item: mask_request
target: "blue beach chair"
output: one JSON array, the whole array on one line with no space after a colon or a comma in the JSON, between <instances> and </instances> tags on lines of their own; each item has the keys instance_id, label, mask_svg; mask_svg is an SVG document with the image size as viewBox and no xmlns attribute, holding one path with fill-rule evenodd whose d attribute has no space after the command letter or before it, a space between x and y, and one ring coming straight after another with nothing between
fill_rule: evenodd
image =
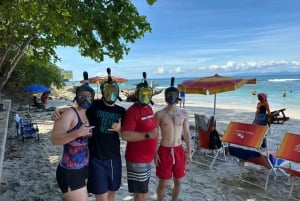
<instances>
[{"instance_id":1,"label":"blue beach chair","mask_svg":"<svg viewBox=\"0 0 300 201\"><path fill-rule=\"evenodd\" d=\"M19 127L23 143L26 139L34 138L38 140L36 141L39 141L39 130L38 125L37 123L33 123L31 119L26 119L20 118L19 123Z\"/></svg>"}]
</instances>

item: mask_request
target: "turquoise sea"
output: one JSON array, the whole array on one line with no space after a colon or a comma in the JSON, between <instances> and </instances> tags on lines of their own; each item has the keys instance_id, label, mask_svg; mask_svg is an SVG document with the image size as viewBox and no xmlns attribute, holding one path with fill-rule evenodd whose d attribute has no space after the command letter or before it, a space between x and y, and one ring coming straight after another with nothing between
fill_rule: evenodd
<instances>
[{"instance_id":1,"label":"turquoise sea","mask_svg":"<svg viewBox=\"0 0 300 201\"><path fill-rule=\"evenodd\" d=\"M300 74L294 74L280 75L269 75L247 76L236 76L242 78L257 78L257 84L251 84L245 85L238 89L234 91L226 92L217 94L217 104L249 105L254 106L252 105L257 103L257 97L252 95L251 92L254 88L257 93L264 92L268 94L268 100L272 111L282 108L293 109L293 108L298 109L300 108ZM213 104L214 96L212 95L190 94L186 94L186 101L198 102L205 102ZM161 89L166 88L170 86L170 78L160 78L158 79L148 79L148 83L150 86L151 81L154 80L154 82L159 84L157 89ZM130 89L134 88L136 84L140 82L140 79L132 79L126 83L120 84L120 89ZM175 78L175 86L185 80L194 79L196 78ZM286 97L283 97L282 94L283 89L287 91ZM67 85L74 84L79 84L79 82L68 82ZM97 85L91 85L97 92Z\"/></svg>"}]
</instances>

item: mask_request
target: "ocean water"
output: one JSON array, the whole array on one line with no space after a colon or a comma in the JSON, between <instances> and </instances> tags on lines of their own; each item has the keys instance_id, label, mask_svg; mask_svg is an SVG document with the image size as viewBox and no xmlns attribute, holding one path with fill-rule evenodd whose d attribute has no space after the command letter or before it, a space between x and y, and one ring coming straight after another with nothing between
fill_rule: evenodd
<instances>
[{"instance_id":1,"label":"ocean water","mask_svg":"<svg viewBox=\"0 0 300 201\"><path fill-rule=\"evenodd\" d=\"M243 86L237 90L228 92L220 93L216 95L216 105L222 104L244 105L253 107L257 102L257 96L253 96L251 92L254 88L257 93L264 92L268 94L268 99L270 106L271 110L275 110L283 108L287 108L289 110L296 109L300 109L300 74L295 74L293 75L274 75L244 76L244 78L256 78L257 80L256 84L248 84ZM186 94L186 102L190 101L195 102L203 102L212 103L213 107L214 95L190 94ZM156 89L162 89L166 88L170 86L170 78L158 79L154 79L153 81L159 84ZM134 79L124 83L120 84L120 89L131 89L135 87L135 84L137 84L142 80L138 79ZM175 86L184 81L185 80L194 79L196 78L175 78ZM97 89L99 93L99 85L92 84L91 86L97 91ZM79 84L79 82L68 82L67 85L75 84ZM285 88L286 92L286 97L283 97L282 92ZM147 81L150 86L152 78ZM238 77L243 78L243 75Z\"/></svg>"}]
</instances>

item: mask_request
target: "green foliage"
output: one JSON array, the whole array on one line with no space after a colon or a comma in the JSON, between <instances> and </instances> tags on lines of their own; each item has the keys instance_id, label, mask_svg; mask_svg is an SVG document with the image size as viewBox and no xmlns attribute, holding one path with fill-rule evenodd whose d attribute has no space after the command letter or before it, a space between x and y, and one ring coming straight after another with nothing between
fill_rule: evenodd
<instances>
[{"instance_id":1,"label":"green foliage","mask_svg":"<svg viewBox=\"0 0 300 201\"><path fill-rule=\"evenodd\" d=\"M115 59L116 62L123 58L123 54L128 54L129 50L126 44L132 43L137 39L143 37L145 32L151 31L150 25L146 20L146 16L140 16L135 6L128 0L88 0L84 1L80 0L67 0L63 1L59 0L30 0L11 0L0 6L0 17L2 22L0 26L0 37L4 39L0 41L0 46L4 46L11 41L17 45L21 45L25 38L30 37L34 38L30 45L35 49L33 53L45 56L48 58L57 58L54 48L58 46L69 46L78 47L80 52L84 56L89 57L99 62L103 61L105 55Z\"/></svg>"},{"instance_id":2,"label":"green foliage","mask_svg":"<svg viewBox=\"0 0 300 201\"><path fill-rule=\"evenodd\" d=\"M147 2L149 5L153 5L156 1L157 0L147 0Z\"/></svg>"},{"instance_id":3,"label":"green foliage","mask_svg":"<svg viewBox=\"0 0 300 201\"><path fill-rule=\"evenodd\" d=\"M61 87L65 85L64 84L59 67L53 64L42 61L34 60L29 57L25 56L19 63L11 77L11 80L19 82L18 86L21 88L31 84L42 84L48 87L52 86L56 86L56 88L63 88Z\"/></svg>"},{"instance_id":4,"label":"green foliage","mask_svg":"<svg viewBox=\"0 0 300 201\"><path fill-rule=\"evenodd\" d=\"M43 61L44 63L56 62L59 58L55 51L56 46L66 46L77 47L82 56L89 57L97 62L103 61L106 56L112 58L117 62L122 59L124 55L129 53L130 49L128 43L134 43L136 39L142 38L146 32L150 32L151 28L145 16L139 15L137 8L132 4L130 0L11 0L0 3L0 91L17 65L21 57L25 54L32 58L33 64L27 65L32 67L38 66L34 60ZM16 54L8 59L7 55L11 55L11 51ZM154 1L148 0L149 5ZM48 68L49 64L43 67Z\"/></svg>"}]
</instances>

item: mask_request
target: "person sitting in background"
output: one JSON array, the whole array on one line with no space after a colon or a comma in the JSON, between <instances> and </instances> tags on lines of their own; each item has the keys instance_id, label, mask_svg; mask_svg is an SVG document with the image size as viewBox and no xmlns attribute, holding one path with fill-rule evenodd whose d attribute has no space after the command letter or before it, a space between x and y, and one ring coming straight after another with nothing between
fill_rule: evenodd
<instances>
[{"instance_id":1,"label":"person sitting in background","mask_svg":"<svg viewBox=\"0 0 300 201\"><path fill-rule=\"evenodd\" d=\"M37 108L35 109L39 109L43 108L43 104L39 101L38 100L36 96L33 96L33 105L31 105Z\"/></svg>"},{"instance_id":2,"label":"person sitting in background","mask_svg":"<svg viewBox=\"0 0 300 201\"><path fill-rule=\"evenodd\" d=\"M43 106L43 110L46 110L46 107L49 95L49 92L44 92L41 97L41 99Z\"/></svg>"}]
</instances>

